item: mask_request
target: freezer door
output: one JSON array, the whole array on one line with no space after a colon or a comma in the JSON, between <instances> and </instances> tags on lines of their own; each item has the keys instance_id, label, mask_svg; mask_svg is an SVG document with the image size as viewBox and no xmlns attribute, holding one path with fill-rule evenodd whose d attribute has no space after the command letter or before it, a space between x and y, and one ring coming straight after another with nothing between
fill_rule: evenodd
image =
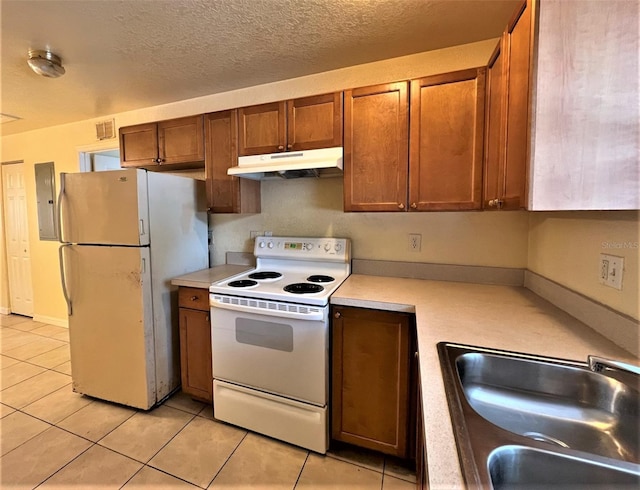
<instances>
[{"instance_id":1,"label":"freezer door","mask_svg":"<svg viewBox=\"0 0 640 490\"><path fill-rule=\"evenodd\" d=\"M69 325L72 377L74 391L101 399L147 410L156 403L156 394L152 300L148 248L77 245L63 247L65 280L71 305Z\"/></svg>"},{"instance_id":2,"label":"freezer door","mask_svg":"<svg viewBox=\"0 0 640 490\"><path fill-rule=\"evenodd\" d=\"M88 244L137 245L149 245L149 219L146 171L137 169L127 169L114 171L61 174L61 186L59 202L62 223L61 241L73 243Z\"/></svg>"}]
</instances>

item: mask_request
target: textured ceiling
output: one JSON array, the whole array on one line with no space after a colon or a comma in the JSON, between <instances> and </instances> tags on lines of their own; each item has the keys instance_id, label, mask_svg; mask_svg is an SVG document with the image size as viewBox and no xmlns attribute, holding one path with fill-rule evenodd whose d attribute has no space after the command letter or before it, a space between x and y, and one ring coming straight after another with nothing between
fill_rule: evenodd
<instances>
[{"instance_id":1,"label":"textured ceiling","mask_svg":"<svg viewBox=\"0 0 640 490\"><path fill-rule=\"evenodd\" d=\"M518 0L125 0L0 0L1 44L1 112L22 119L0 125L1 134L9 134L141 108L310 74L368 62L477 41L499 36ZM34 74L26 64L27 54L29 49L49 48L61 57L67 73L59 79L47 79Z\"/></svg>"}]
</instances>

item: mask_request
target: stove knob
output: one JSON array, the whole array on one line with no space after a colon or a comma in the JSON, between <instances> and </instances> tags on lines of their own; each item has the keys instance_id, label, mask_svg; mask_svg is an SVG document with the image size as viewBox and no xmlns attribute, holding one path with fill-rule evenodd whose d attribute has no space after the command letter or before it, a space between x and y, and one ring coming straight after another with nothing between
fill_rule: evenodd
<instances>
[{"instance_id":1,"label":"stove knob","mask_svg":"<svg viewBox=\"0 0 640 490\"><path fill-rule=\"evenodd\" d=\"M327 252L329 252L331 248L331 246L329 242L327 242L326 244L325 242L324 250Z\"/></svg>"},{"instance_id":2,"label":"stove knob","mask_svg":"<svg viewBox=\"0 0 640 490\"><path fill-rule=\"evenodd\" d=\"M336 252L340 252L342 249L342 245L340 243L336 243L334 248Z\"/></svg>"},{"instance_id":3,"label":"stove knob","mask_svg":"<svg viewBox=\"0 0 640 490\"><path fill-rule=\"evenodd\" d=\"M268 244L268 248L272 249L274 246L273 242L269 242Z\"/></svg>"},{"instance_id":4,"label":"stove knob","mask_svg":"<svg viewBox=\"0 0 640 490\"><path fill-rule=\"evenodd\" d=\"M306 246L308 251L312 251L313 249L313 244L311 243L307 243Z\"/></svg>"},{"instance_id":5,"label":"stove knob","mask_svg":"<svg viewBox=\"0 0 640 490\"><path fill-rule=\"evenodd\" d=\"M265 246L265 242L261 241L260 243L259 241L259 246L260 248L264 248Z\"/></svg>"}]
</instances>

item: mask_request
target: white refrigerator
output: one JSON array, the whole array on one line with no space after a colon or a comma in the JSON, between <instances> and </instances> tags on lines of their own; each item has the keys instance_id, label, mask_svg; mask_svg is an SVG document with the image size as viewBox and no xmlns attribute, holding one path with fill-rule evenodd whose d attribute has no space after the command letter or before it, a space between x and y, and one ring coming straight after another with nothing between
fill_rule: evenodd
<instances>
[{"instance_id":1,"label":"white refrigerator","mask_svg":"<svg viewBox=\"0 0 640 490\"><path fill-rule=\"evenodd\" d=\"M208 268L207 217L204 181L137 169L101 172L61 174L58 207L61 245L59 251L62 285L68 309L72 380L75 392L141 409L149 409L171 394L180 385L179 338L177 303L177 288L170 284L172 277Z\"/></svg>"}]
</instances>

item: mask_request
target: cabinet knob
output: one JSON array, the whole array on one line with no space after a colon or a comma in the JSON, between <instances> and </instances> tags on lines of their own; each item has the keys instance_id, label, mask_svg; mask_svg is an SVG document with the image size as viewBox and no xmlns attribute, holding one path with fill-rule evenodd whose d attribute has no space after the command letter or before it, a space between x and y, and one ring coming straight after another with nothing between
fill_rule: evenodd
<instances>
[{"instance_id":1,"label":"cabinet knob","mask_svg":"<svg viewBox=\"0 0 640 490\"><path fill-rule=\"evenodd\" d=\"M284 148L284 146L283 145L279 145L278 148L278 150L283 150Z\"/></svg>"},{"instance_id":2,"label":"cabinet knob","mask_svg":"<svg viewBox=\"0 0 640 490\"><path fill-rule=\"evenodd\" d=\"M195 301L199 298L197 296L191 296L191 301Z\"/></svg>"},{"instance_id":3,"label":"cabinet knob","mask_svg":"<svg viewBox=\"0 0 640 490\"><path fill-rule=\"evenodd\" d=\"M494 199L490 199L488 203L489 207L494 207L495 205L495 201Z\"/></svg>"},{"instance_id":4,"label":"cabinet knob","mask_svg":"<svg viewBox=\"0 0 640 490\"><path fill-rule=\"evenodd\" d=\"M290 149L294 146L292 144L288 144L287 147L289 149Z\"/></svg>"},{"instance_id":5,"label":"cabinet knob","mask_svg":"<svg viewBox=\"0 0 640 490\"><path fill-rule=\"evenodd\" d=\"M411 203L410 207L413 209L417 209L417 203L413 202L415 203Z\"/></svg>"},{"instance_id":6,"label":"cabinet knob","mask_svg":"<svg viewBox=\"0 0 640 490\"><path fill-rule=\"evenodd\" d=\"M503 204L503 200L499 199L496 199L495 202L495 206L499 208L501 208Z\"/></svg>"},{"instance_id":7,"label":"cabinet knob","mask_svg":"<svg viewBox=\"0 0 640 490\"><path fill-rule=\"evenodd\" d=\"M340 312L335 312L334 317L337 319L341 318L341 316L342 316Z\"/></svg>"},{"instance_id":8,"label":"cabinet knob","mask_svg":"<svg viewBox=\"0 0 640 490\"><path fill-rule=\"evenodd\" d=\"M399 203L398 206L399 209L404 209L405 207L403 203Z\"/></svg>"}]
</instances>

